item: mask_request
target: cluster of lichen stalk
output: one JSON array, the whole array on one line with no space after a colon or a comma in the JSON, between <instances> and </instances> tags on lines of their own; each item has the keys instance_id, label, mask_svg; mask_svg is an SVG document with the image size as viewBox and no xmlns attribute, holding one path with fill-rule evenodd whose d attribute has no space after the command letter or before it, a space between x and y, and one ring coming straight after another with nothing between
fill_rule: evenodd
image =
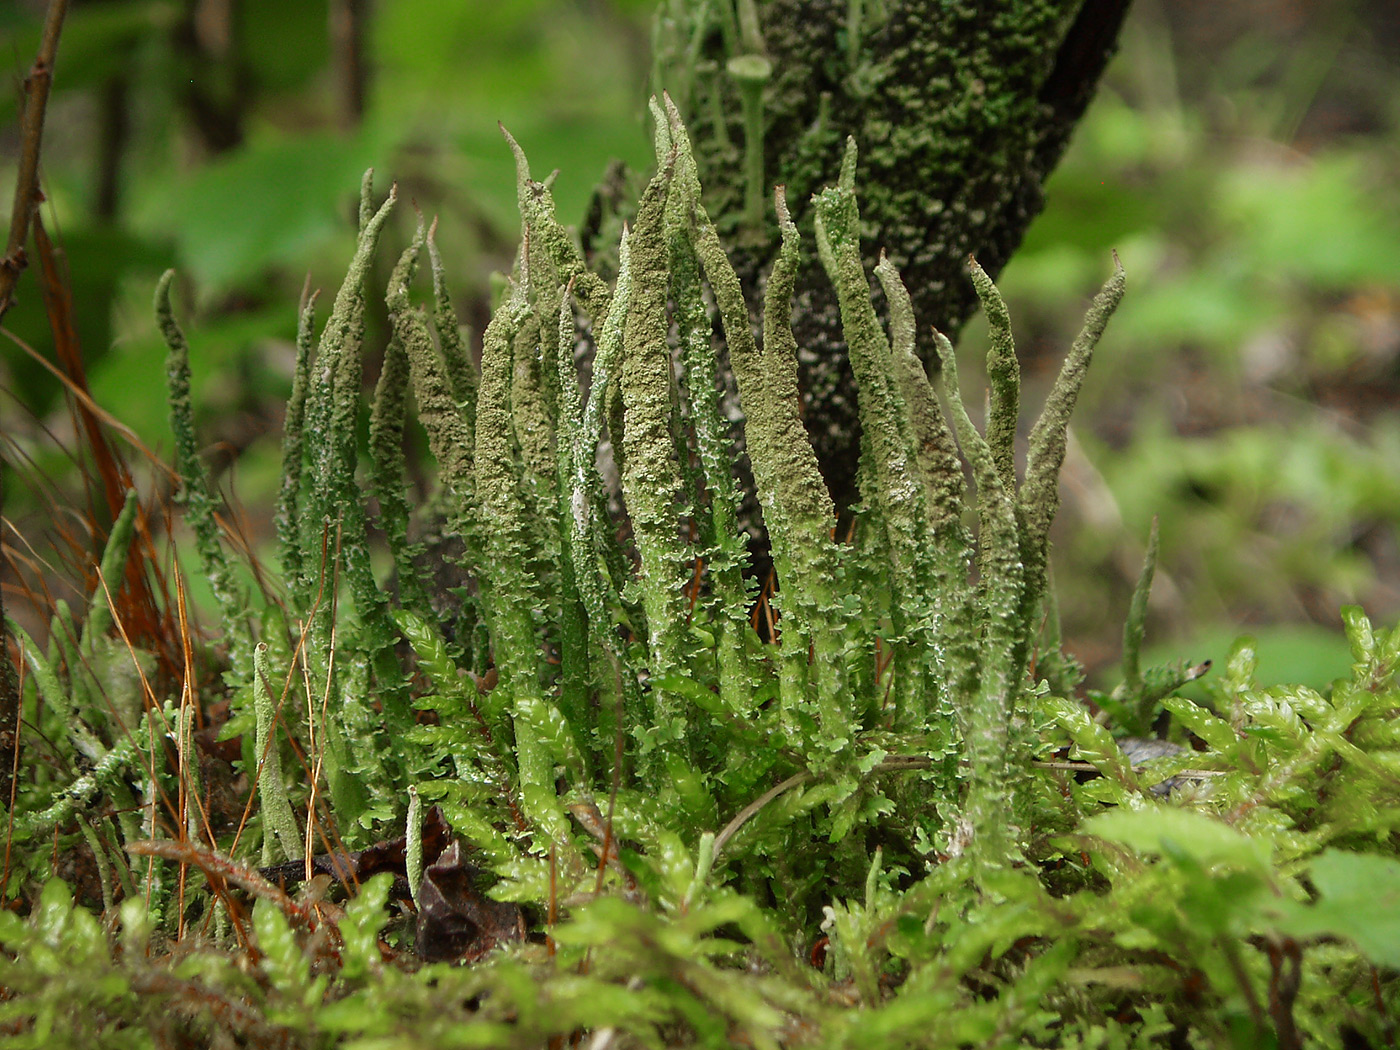
<instances>
[{"instance_id":1,"label":"cluster of lichen stalk","mask_svg":"<svg viewBox=\"0 0 1400 1050\"><path fill-rule=\"evenodd\" d=\"M177 447L201 554L227 618L235 688L257 694L257 746L266 772L272 704L303 688L330 801L343 825L401 810L408 793L446 775L501 786L538 856L554 845L568 861L573 804L609 794L671 801L706 831L782 778L826 783L831 805L893 770L914 771L930 798L959 812L943 838L994 866L1017 855L1016 794L1028 764L1015 728L1046 597L1046 553L1068 420L1095 343L1124 288L1119 268L1096 299L1032 434L1021 484L1014 470L1019 376L1005 307L987 275L969 263L991 324L989 413L984 437L961 404L952 346L934 332L951 431L916 350L919 329L899 274L886 260L875 270L890 310L888 336L875 311L859 252L855 145L849 143L839 183L815 198L817 250L838 296L864 427L860 508L850 537L834 537L834 510L803 427L790 304L802 245L778 189L781 244L766 287L761 341L756 339L745 298L703 202L687 136L670 101L653 105L658 169L620 246L615 288L590 271L514 140L523 235L515 271L484 335L479 373L452 313L432 232L422 228L394 268L386 298L393 327L370 413L368 485L394 557L394 586L381 586L371 565L357 455L365 278L394 195L376 210L364 185L359 246L314 355L311 302L302 311L279 523L288 622L273 608L256 627L219 548L189 423L187 359L163 280L156 301L169 344ZM453 624L443 625L411 537L403 448L407 393L411 390L438 469L442 508L472 580ZM737 387L749 457L775 564L777 637L760 639L749 619L755 586L745 578L746 539L735 520L739 499L716 372L716 315ZM301 835L275 770L263 786L265 855L294 852ZM413 728L411 681L394 650L401 637L413 645L440 724ZM427 312L411 305L408 290L426 243L434 293ZM976 479L976 542L965 520L960 444ZM496 669L495 688L479 693L456 670L482 672ZM576 357L591 343L591 381L581 390Z\"/></svg>"}]
</instances>

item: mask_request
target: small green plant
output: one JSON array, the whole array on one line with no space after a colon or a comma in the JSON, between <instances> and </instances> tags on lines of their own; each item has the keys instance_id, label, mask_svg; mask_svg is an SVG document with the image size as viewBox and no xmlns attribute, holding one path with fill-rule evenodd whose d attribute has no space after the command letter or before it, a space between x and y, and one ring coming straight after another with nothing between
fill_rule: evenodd
<instances>
[{"instance_id":1,"label":"small green plant","mask_svg":"<svg viewBox=\"0 0 1400 1050\"><path fill-rule=\"evenodd\" d=\"M222 616L224 686L111 674L117 607L103 591L74 635L61 609L46 653L23 634L26 717L51 744L53 761L25 769L10 817L14 893L30 915L0 914L0 1021L23 1046L62 1038L140 1046L229 1036L254 1045L540 1046L590 1030L600 1045L1013 1046L1280 1045L1382 1037L1397 998L1395 949L1378 932L1397 923L1400 868L1390 847L1400 812L1394 722L1400 637L1349 614L1356 670L1329 693L1256 688L1248 645L1237 647L1210 710L1172 694L1201 669L1139 667L1156 536L1125 630L1125 683L1099 702L1121 733L1168 721L1178 750L1137 762L1078 698L1079 673L1058 642L1047 555L1068 423L1086 368L1124 286L1116 264L1050 392L1017 478L1018 368L1008 314L992 281L972 261L971 278L991 325L985 434L962 406L953 347L937 332L939 393L920 364L911 300L888 260L875 268L890 312L885 331L860 257L855 145L848 144L839 182L815 198L816 249L839 300L863 421L859 506L848 534L836 537L834 511L803 428L789 309L801 247L780 190L774 199L783 241L765 289L761 340L701 194L685 131L670 104L655 105L657 170L621 243L615 286L590 273L515 141L522 247L484 336L479 370L460 337L431 228L422 225L393 268L385 298L393 327L361 442L365 284L395 193L377 207L366 176L356 253L317 344L312 300L303 304L278 517L281 585L254 592L229 563L191 422L188 355L164 277L157 290L182 500ZM761 594L748 578L716 365L715 316L722 328L776 574ZM238 748L247 801L240 820L219 823L193 732L217 695L230 703L220 736ZM470 965L409 960L438 901L455 893ZM416 516L403 451L410 393L438 468L438 492ZM55 876L56 855L84 849L95 861L110 937ZM421 536L447 529L469 584L443 599L426 568ZM390 918L390 880L360 866L397 850L418 924ZM102 578L120 576L135 499L106 546ZM424 801L437 804L459 842L429 854ZM516 924L482 947L499 902L519 903ZM425 309L410 294L425 247L433 286ZM488 908L455 852L463 846L490 883ZM353 883L366 876L345 906L326 896L329 876ZM296 897L268 880L295 869ZM586 388L575 363L581 344L591 352ZM962 457L977 485L968 506ZM382 535L393 571L375 562Z\"/></svg>"}]
</instances>

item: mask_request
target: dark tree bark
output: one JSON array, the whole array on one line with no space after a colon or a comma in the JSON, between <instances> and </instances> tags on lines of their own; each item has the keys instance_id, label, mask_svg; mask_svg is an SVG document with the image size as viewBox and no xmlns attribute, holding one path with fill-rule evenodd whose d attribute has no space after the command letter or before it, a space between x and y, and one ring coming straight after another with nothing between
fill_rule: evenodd
<instances>
[{"instance_id":1,"label":"dark tree bark","mask_svg":"<svg viewBox=\"0 0 1400 1050\"><path fill-rule=\"evenodd\" d=\"M244 121L250 95L247 82L247 70L237 47L240 5L238 0L185 0L181 17L173 27L175 50L184 62L187 75L181 93L183 102L202 146L212 155L227 153L242 145L245 137Z\"/></svg>"},{"instance_id":2,"label":"dark tree bark","mask_svg":"<svg viewBox=\"0 0 1400 1050\"><path fill-rule=\"evenodd\" d=\"M965 263L970 253L995 277L1044 205L1042 184L1060 157L1113 51L1129 0L888 0L855 5L846 0L761 0L755 5L760 41L742 18L709 27L663 22L662 79L686 111L710 211L737 250L730 252L752 296L775 250L771 195L762 225L745 220L746 134L741 86L728 64L735 55L760 54L772 65L763 93L763 183L782 186L804 236L808 263L797 292L794 322L800 348L807 426L838 507L854 502L859 436L854 383L846 359L834 297L816 260L809 205L813 194L836 181L845 138L853 135L861 152L857 178L867 267L873 267L883 249L900 269L913 298L921 334L932 324L953 338L977 306ZM880 13L853 28L851 9L863 6ZM925 363L936 367L926 344Z\"/></svg>"},{"instance_id":3,"label":"dark tree bark","mask_svg":"<svg viewBox=\"0 0 1400 1050\"><path fill-rule=\"evenodd\" d=\"M349 131L357 128L363 120L366 106L368 79L368 71L365 59L365 38L367 27L366 0L332 0L329 13L332 56L336 74L341 126Z\"/></svg>"}]
</instances>

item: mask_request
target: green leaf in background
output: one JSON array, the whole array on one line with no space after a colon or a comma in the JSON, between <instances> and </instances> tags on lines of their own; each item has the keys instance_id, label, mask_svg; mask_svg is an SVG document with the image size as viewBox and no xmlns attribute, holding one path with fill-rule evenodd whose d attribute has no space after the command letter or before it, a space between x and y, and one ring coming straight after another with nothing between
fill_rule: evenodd
<instances>
[{"instance_id":1,"label":"green leaf in background","mask_svg":"<svg viewBox=\"0 0 1400 1050\"><path fill-rule=\"evenodd\" d=\"M259 143L204 167L166 193L147 196L138 208L137 226L152 233L175 234L181 267L206 295L224 290L265 271L269 265L301 265L307 254L350 232L350 209L337 210L337 202L348 202L345 186L355 186L364 170L381 158L379 145L369 135L347 136L323 132Z\"/></svg>"},{"instance_id":2,"label":"green leaf in background","mask_svg":"<svg viewBox=\"0 0 1400 1050\"><path fill-rule=\"evenodd\" d=\"M1400 969L1400 860L1372 854L1361 854L1329 849L1317 857L1311 865L1310 876L1319 898L1315 904L1307 906L1281 901L1276 911L1281 913L1279 929L1299 938L1330 935L1351 939L1371 961L1382 966Z\"/></svg>"},{"instance_id":3,"label":"green leaf in background","mask_svg":"<svg viewBox=\"0 0 1400 1050\"><path fill-rule=\"evenodd\" d=\"M115 264L156 271L168 263L168 250L160 240L139 238L118 225L76 225L63 228L59 248L69 276L74 328L89 376L105 360L114 345L113 306L120 296L121 269ZM62 389L50 373L5 337L0 340L0 367L8 371L11 387L18 400L42 416L53 404ZM29 274L14 307L4 317L4 327L52 361L52 338L46 304L36 284L30 287ZM123 387L120 398L97 403L112 408L131 405L131 391L145 389L152 376L159 376L162 358L157 356L155 370L145 374L140 385ZM164 414L156 400L150 399L151 411L159 426L146 434L164 435ZM142 320L154 335L154 329L144 317L144 300L149 298L149 282L141 288Z\"/></svg>"},{"instance_id":4,"label":"green leaf in background","mask_svg":"<svg viewBox=\"0 0 1400 1050\"><path fill-rule=\"evenodd\" d=\"M295 313L280 303L263 309L224 316L202 327L191 343L192 383L199 419L230 419L254 397L282 398L290 387L290 360L284 370L268 369L266 355L257 351L280 339L289 347L295 333ZM153 448L169 447L167 419L159 404L131 396L131 392L144 390L163 369L164 348L153 328L118 342L90 373L91 391L98 404L117 407L119 418ZM257 383L250 392L249 373L256 374Z\"/></svg>"},{"instance_id":5,"label":"green leaf in background","mask_svg":"<svg viewBox=\"0 0 1400 1050\"><path fill-rule=\"evenodd\" d=\"M1301 161L1230 170L1221 180L1219 200L1224 221L1248 233L1242 241L1255 257L1246 261L1252 271L1271 272L1324 288L1344 290L1364 282L1400 283L1400 218L1378 198L1386 177L1367 170L1363 157L1340 150Z\"/></svg>"},{"instance_id":6,"label":"green leaf in background","mask_svg":"<svg viewBox=\"0 0 1400 1050\"><path fill-rule=\"evenodd\" d=\"M560 218L567 226L578 223L610 161L621 158L636 172L651 167L651 143L641 121L648 47L644 4L610 4L606 17L590 14L580 5L527 0L509 4L443 3L439 0L402 0L376 9L371 44L381 91L371 96L368 122L381 124L401 147L437 155L425 175L464 187L472 203L501 231L512 230L517 223L512 159L495 125L500 121L527 150L538 173L560 170L560 180L552 189Z\"/></svg>"},{"instance_id":7,"label":"green leaf in background","mask_svg":"<svg viewBox=\"0 0 1400 1050\"><path fill-rule=\"evenodd\" d=\"M1256 684L1261 688L1287 684L1326 690L1334 680L1349 673L1351 664L1347 640L1341 632L1310 625L1259 626L1253 633L1261 665ZM1211 660L1215 669L1207 676L1181 688L1180 694L1202 701L1209 696L1239 633L1239 625L1221 624L1217 626L1200 626L1188 640L1145 649L1144 662L1158 664L1184 659L1193 663Z\"/></svg>"},{"instance_id":8,"label":"green leaf in background","mask_svg":"<svg viewBox=\"0 0 1400 1050\"><path fill-rule=\"evenodd\" d=\"M261 91L269 92L302 91L319 80L330 50L327 28L329 17L327 0L301 0L297 3L287 3L283 0L240 0L238 8L240 43L251 74Z\"/></svg>"}]
</instances>

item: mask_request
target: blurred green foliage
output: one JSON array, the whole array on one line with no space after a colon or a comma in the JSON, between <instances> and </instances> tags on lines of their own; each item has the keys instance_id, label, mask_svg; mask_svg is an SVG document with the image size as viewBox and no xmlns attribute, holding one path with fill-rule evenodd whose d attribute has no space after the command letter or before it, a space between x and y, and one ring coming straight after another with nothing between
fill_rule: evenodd
<instances>
[{"instance_id":1,"label":"blurred green foliage","mask_svg":"<svg viewBox=\"0 0 1400 1050\"><path fill-rule=\"evenodd\" d=\"M1086 385L1077 452L1067 469L1066 515L1056 559L1067 635L1092 667L1105 658L1104 609L1124 607L1152 516L1161 518L1164 580L1154 603L1154 637L1175 636L1179 656L1221 659L1240 624L1282 624L1276 647L1290 662L1286 677L1322 686L1347 666L1335 611L1342 602L1363 602L1375 615L1392 616L1400 603L1394 580L1400 567L1400 433L1392 413L1400 393L1400 138L1392 65L1384 62L1398 31L1379 13L1349 2L1267 20L1180 3L1141 4L1126 28L1120 54L1064 161L1046 186L1049 206L999 280L1011 308L1051 346L1076 322L1069 305L1092 290L1103 254L1116 247L1133 279L1114 331L1123 341ZM1215 40L1217 48L1193 52L1192 40Z\"/></svg>"},{"instance_id":2,"label":"blurred green foliage","mask_svg":"<svg viewBox=\"0 0 1400 1050\"><path fill-rule=\"evenodd\" d=\"M290 338L296 321L284 308L309 270L314 287L330 284L353 236L351 188L369 165L398 180L422 208L442 214L442 243L454 268L483 290L487 273L508 261L515 224L512 162L495 126L501 120L547 164L573 173L555 189L562 213L577 222L592 191L592 176L616 156L644 166L650 150L641 123L648 3L618 3L598 12L570 3L397 3L367 21L362 58L370 72L363 114L347 122L324 2L285 4L256 0L239 4L233 26L203 26L194 4L122 0L74 7L63 29L43 154L49 221L69 253L79 333L95 385L144 438L158 439L163 429L158 384L150 383L149 407L130 403L133 376L156 377L162 352L144 307L156 274L173 263L192 283L203 311L198 373L230 379L224 366L270 337ZM37 45L42 4L0 15L0 47L20 80ZM10 386L23 402L45 412L58 390L54 383L7 344L3 351ZM41 351L50 344L37 290L31 283L6 325ZM213 142L215 120L190 101L196 90L236 129L237 143ZM0 191L7 200L14 181L13 145L0 162ZM17 92L0 99L0 126L15 126ZM288 370L274 365L276 398L285 397ZM258 313L265 302L278 302L280 323ZM225 51L215 46L220 32L229 34Z\"/></svg>"}]
</instances>

